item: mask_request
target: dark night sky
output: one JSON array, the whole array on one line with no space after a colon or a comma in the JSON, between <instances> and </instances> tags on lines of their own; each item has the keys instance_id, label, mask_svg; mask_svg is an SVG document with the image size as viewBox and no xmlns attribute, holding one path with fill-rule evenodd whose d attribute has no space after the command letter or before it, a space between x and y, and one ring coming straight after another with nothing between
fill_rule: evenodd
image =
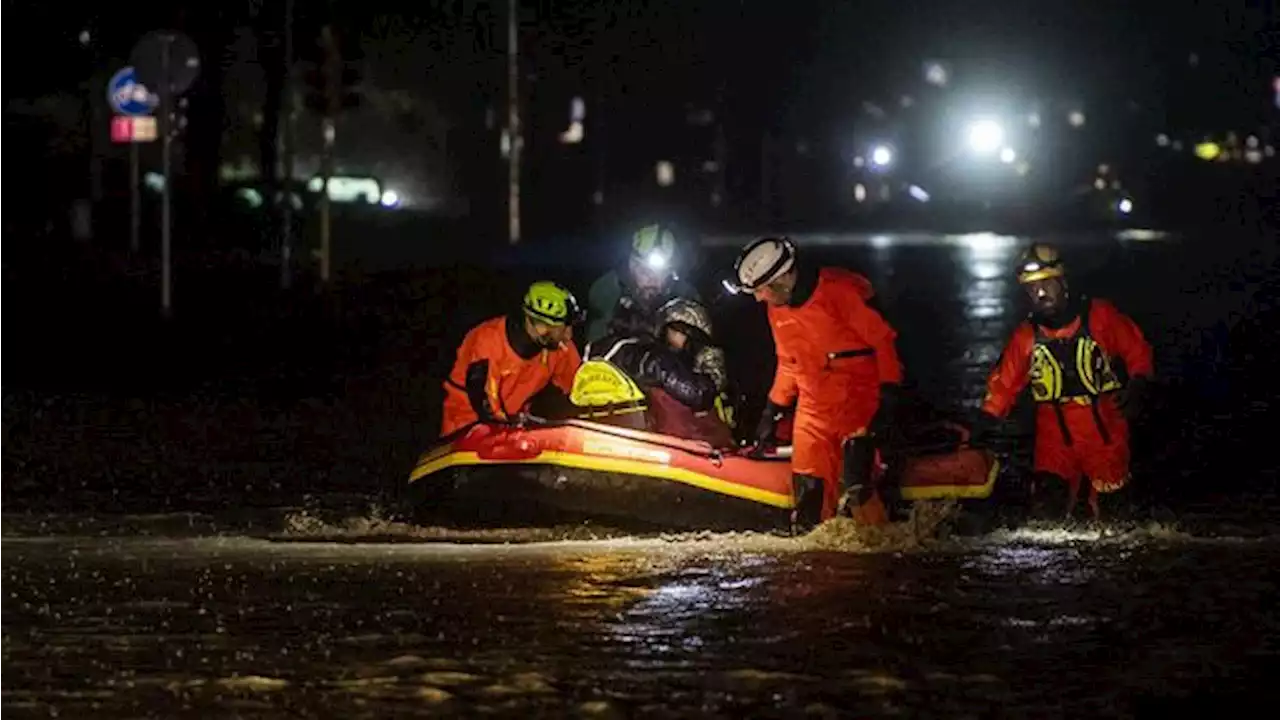
<instances>
[{"instance_id":1,"label":"dark night sky","mask_svg":"<svg viewBox=\"0 0 1280 720\"><path fill-rule=\"evenodd\" d=\"M820 103L879 89L917 73L922 57L950 58L1024 84L1028 87L1078 88L1082 91L1159 93L1180 81L1174 76L1192 51L1200 53L1202 71L1221 79L1224 103L1235 105L1230 78L1262 94L1280 54L1272 3L1133 0L1121 3L1098 0L1067 2L897 0L866 2L795 0L627 1L545 0L522 3L528 46L554 55L561 66L598 62L615 53L617 77L631 94L656 97L727 77L762 104L790 99ZM502 20L505 2L358 3L341 0L334 5L353 24L371 26L374 13L414 12L433 28L441 50L455 66L470 45L479 61L487 48L499 55L506 37L500 24L487 40L474 41L487 22ZM83 26L65 6L28 0L6 2L7 28L23 27L26 46L50 48L47 65L64 78L78 71L76 38ZM89 24L113 46L134 32L164 23L101 10ZM191 23L245 19L249 8L279 4L279 0L240 3L190 3L186 15ZM41 73L10 79L11 93L39 85ZM300 18L323 4L299 3Z\"/></svg>"},{"instance_id":2,"label":"dark night sky","mask_svg":"<svg viewBox=\"0 0 1280 720\"><path fill-rule=\"evenodd\" d=\"M923 92L923 61L934 58L953 63L953 90L963 95L988 96L1021 105L1036 100L1058 107L1078 103L1088 108L1091 128L1140 127L1142 132L1217 132L1276 120L1269 89L1280 55L1280 39L1271 2L1160 0L1033 2L1022 0L878 0L857 3L834 0L523 0L521 13L529 128L546 132L567 121L568 98L585 95L591 123L603 119L613 140L610 151L666 152L683 122L685 105L716 106L734 134L747 143L767 128L830 142L848 135L866 100L889 105L902 95ZM462 125L478 125L486 107L500 109L504 100L505 1L469 0L388 3L334 0L334 21L348 38L363 36L371 82L428 96ZM74 89L94 66L101 73L119 64L138 35L165 24L187 30L201 42L207 69L220 60L237 27L254 24L278 27L284 0L170 5L171 19L114 12L105 5L89 18L56 3L12 0L5 5L7 28L23 28L23 46L40 49L35 70L6 76L7 98ZM297 47L306 55L327 4L297 1ZM87 49L77 40L83 28L91 31L94 43ZM1143 121L1135 127L1130 102L1141 108ZM375 48L377 36L394 40Z\"/></svg>"}]
</instances>

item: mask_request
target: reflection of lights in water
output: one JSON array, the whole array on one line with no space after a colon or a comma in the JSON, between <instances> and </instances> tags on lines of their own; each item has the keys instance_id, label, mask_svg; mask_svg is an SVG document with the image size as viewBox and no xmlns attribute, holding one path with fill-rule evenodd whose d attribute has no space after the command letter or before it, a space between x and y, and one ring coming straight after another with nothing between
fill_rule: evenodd
<instances>
[{"instance_id":1,"label":"reflection of lights in water","mask_svg":"<svg viewBox=\"0 0 1280 720\"><path fill-rule=\"evenodd\" d=\"M1097 539L1098 533L1077 533L1065 530L1041 531L1044 535L1043 539L1023 534L1031 531L1020 530L1010 533L1010 538L990 548L990 552L977 557L965 564L971 568L998 575L1016 574L1023 578L1028 571L1037 579L1058 584L1081 584L1089 581L1093 575L1093 565L1073 546L1084 540Z\"/></svg>"},{"instance_id":2,"label":"reflection of lights in water","mask_svg":"<svg viewBox=\"0 0 1280 720\"><path fill-rule=\"evenodd\" d=\"M859 183L854 186L854 195L855 201L860 203L865 201L867 196L867 191L865 185Z\"/></svg>"},{"instance_id":3,"label":"reflection of lights in water","mask_svg":"<svg viewBox=\"0 0 1280 720\"><path fill-rule=\"evenodd\" d=\"M979 261L973 263L969 266L971 274L975 277L981 280L988 280L998 278L1003 272L1001 266L996 263L988 261Z\"/></svg>"},{"instance_id":4,"label":"reflection of lights in water","mask_svg":"<svg viewBox=\"0 0 1280 720\"><path fill-rule=\"evenodd\" d=\"M958 242L969 249L968 270L975 280L965 293L966 318L984 320L1001 317L1007 310L1003 295L1008 282L1000 282L1001 278L1007 278L1009 257L1016 245L1016 238L988 233L977 233L957 237Z\"/></svg>"},{"instance_id":5,"label":"reflection of lights in water","mask_svg":"<svg viewBox=\"0 0 1280 720\"><path fill-rule=\"evenodd\" d=\"M930 195L922 188L916 185L911 185L908 189L909 194L915 199L921 202L928 202L930 199Z\"/></svg>"},{"instance_id":6,"label":"reflection of lights in water","mask_svg":"<svg viewBox=\"0 0 1280 720\"><path fill-rule=\"evenodd\" d=\"M1003 311L1003 303L997 301L985 303L970 306L965 314L969 317L977 319L987 319L997 317L1001 315Z\"/></svg>"},{"instance_id":7,"label":"reflection of lights in water","mask_svg":"<svg viewBox=\"0 0 1280 720\"><path fill-rule=\"evenodd\" d=\"M869 241L872 246L878 249L884 249L890 247L893 243L891 236L885 235L873 235Z\"/></svg>"},{"instance_id":8,"label":"reflection of lights in water","mask_svg":"<svg viewBox=\"0 0 1280 720\"><path fill-rule=\"evenodd\" d=\"M611 634L623 642L637 646L637 655L695 651L704 644L697 630L709 617L737 611L745 605L751 592L766 580L751 569L773 561L766 558L744 558L731 564L731 568L700 568L696 571L683 573L651 591L644 591L640 600L616 617L618 622L611 623ZM645 658L637 656L636 661L643 663Z\"/></svg>"},{"instance_id":9,"label":"reflection of lights in water","mask_svg":"<svg viewBox=\"0 0 1280 720\"><path fill-rule=\"evenodd\" d=\"M1137 228L1132 228L1121 231L1116 234L1116 238L1120 240L1137 241L1157 241L1171 239L1171 234L1165 231Z\"/></svg>"},{"instance_id":10,"label":"reflection of lights in water","mask_svg":"<svg viewBox=\"0 0 1280 720\"><path fill-rule=\"evenodd\" d=\"M968 248L974 257L997 260L1007 258L1017 241L1014 237L988 233L974 233L956 236L955 242Z\"/></svg>"}]
</instances>

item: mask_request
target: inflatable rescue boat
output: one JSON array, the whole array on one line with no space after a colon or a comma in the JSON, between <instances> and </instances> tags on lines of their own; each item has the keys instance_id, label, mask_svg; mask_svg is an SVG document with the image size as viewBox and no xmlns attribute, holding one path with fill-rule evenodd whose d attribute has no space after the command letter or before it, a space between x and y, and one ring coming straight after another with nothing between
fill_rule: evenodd
<instances>
[{"instance_id":1,"label":"inflatable rescue boat","mask_svg":"<svg viewBox=\"0 0 1280 720\"><path fill-rule=\"evenodd\" d=\"M716 448L704 442L676 438L616 423L618 418L643 417L645 395L628 378L604 361L589 361L580 369L570 400L584 412L574 419L542 420L525 416L516 422L480 422L464 428L423 453L409 476L408 506L418 521L448 525L514 524L588 518L611 524L679 529L788 531L795 503L788 445L755 453L751 448ZM991 495L1000 466L992 452L968 446L968 430L959 425L935 424L908 436L900 465L889 475L877 462L878 481L892 500L983 500Z\"/></svg>"}]
</instances>

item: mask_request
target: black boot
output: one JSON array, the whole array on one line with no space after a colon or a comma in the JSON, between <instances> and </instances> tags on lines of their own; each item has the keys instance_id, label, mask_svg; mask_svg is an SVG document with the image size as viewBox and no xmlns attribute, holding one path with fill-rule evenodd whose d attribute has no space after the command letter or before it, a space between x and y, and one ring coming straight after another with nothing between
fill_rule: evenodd
<instances>
[{"instance_id":1,"label":"black boot","mask_svg":"<svg viewBox=\"0 0 1280 720\"><path fill-rule=\"evenodd\" d=\"M1097 497L1098 512L1096 519L1108 523L1132 521L1133 509L1133 495L1130 489L1130 485L1126 485L1118 490L1107 493L1099 493Z\"/></svg>"},{"instance_id":2,"label":"black boot","mask_svg":"<svg viewBox=\"0 0 1280 720\"><path fill-rule=\"evenodd\" d=\"M795 508L792 514L792 535L807 533L820 523L823 503L823 484L821 479L813 476L796 474L792 478L795 501Z\"/></svg>"},{"instance_id":3,"label":"black boot","mask_svg":"<svg viewBox=\"0 0 1280 720\"><path fill-rule=\"evenodd\" d=\"M1061 522L1068 519L1068 514L1073 507L1070 484L1064 479L1056 475L1048 473L1037 473L1032 479L1030 487L1030 519L1035 520Z\"/></svg>"},{"instance_id":4,"label":"black boot","mask_svg":"<svg viewBox=\"0 0 1280 720\"><path fill-rule=\"evenodd\" d=\"M873 438L866 436L848 438L843 445L843 463L839 504L837 515L851 517L854 509L870 500L874 492L873 479L873 465L875 457L875 444Z\"/></svg>"}]
</instances>

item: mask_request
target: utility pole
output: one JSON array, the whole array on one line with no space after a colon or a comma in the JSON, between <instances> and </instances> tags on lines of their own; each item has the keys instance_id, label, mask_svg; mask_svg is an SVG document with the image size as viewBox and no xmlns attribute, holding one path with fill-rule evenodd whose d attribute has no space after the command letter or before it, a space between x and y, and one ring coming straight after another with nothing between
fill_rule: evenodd
<instances>
[{"instance_id":1,"label":"utility pole","mask_svg":"<svg viewBox=\"0 0 1280 720\"><path fill-rule=\"evenodd\" d=\"M509 147L508 218L509 243L514 245L519 243L521 234L520 209L520 183L522 140L519 93L518 16L518 0L508 0L508 40L507 44L508 74L508 120L507 127Z\"/></svg>"},{"instance_id":2,"label":"utility pole","mask_svg":"<svg viewBox=\"0 0 1280 720\"><path fill-rule=\"evenodd\" d=\"M291 285L291 279L294 179L296 112L294 84L293 18L294 0L285 0L284 54L285 72L283 111L286 116L283 131L283 168L284 182L281 238L280 277L281 288L288 290Z\"/></svg>"},{"instance_id":3,"label":"utility pole","mask_svg":"<svg viewBox=\"0 0 1280 720\"><path fill-rule=\"evenodd\" d=\"M162 204L161 276L161 304L162 314L166 319L170 317L172 301L171 252L171 199L172 189L171 156L172 148L174 95L171 76L172 66L172 47L174 39L173 34L163 34L161 38L161 75L163 82L160 92L161 119L160 123L163 177Z\"/></svg>"},{"instance_id":4,"label":"utility pole","mask_svg":"<svg viewBox=\"0 0 1280 720\"><path fill-rule=\"evenodd\" d=\"M325 105L322 122L323 146L321 167L322 181L320 204L320 236L319 261L321 282L327 284L330 278L331 238L331 204L329 192L329 183L333 173L333 152L336 132L335 117L341 107L342 63L331 26L327 24L321 30L320 42L323 54L322 80L324 84Z\"/></svg>"}]
</instances>

